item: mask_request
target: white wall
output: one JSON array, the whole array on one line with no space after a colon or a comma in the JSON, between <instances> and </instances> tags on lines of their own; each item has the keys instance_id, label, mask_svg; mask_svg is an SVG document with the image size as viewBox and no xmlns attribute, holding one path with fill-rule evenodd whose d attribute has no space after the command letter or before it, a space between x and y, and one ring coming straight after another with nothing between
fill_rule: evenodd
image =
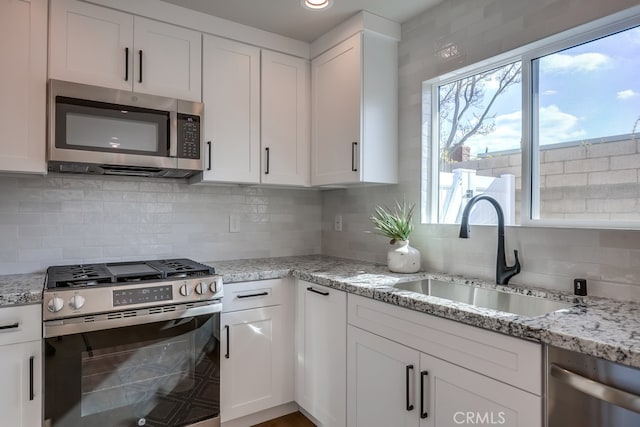
<instances>
[{"instance_id":1,"label":"white wall","mask_svg":"<svg viewBox=\"0 0 640 427\"><path fill-rule=\"evenodd\" d=\"M195 186L176 180L60 175L53 174L47 177L31 176L0 176L0 274L42 272L50 265L179 257L186 257L202 261L321 253L321 194L315 191L259 188L247 186ZM239 215L240 233L229 233L229 214Z\"/></svg>"},{"instance_id":2,"label":"white wall","mask_svg":"<svg viewBox=\"0 0 640 427\"><path fill-rule=\"evenodd\" d=\"M323 194L323 254L386 262L387 243L383 237L366 234L372 228L368 219L376 204L390 203L405 196L410 201L420 204L421 132L421 86L423 81L511 50L556 33L636 5L636 0L447 0L402 25L402 40L399 47L399 113L400 185L394 186L328 191ZM589 294L609 296L640 301L640 241L640 232L615 230L537 229L520 227L507 229L506 236L508 252L519 249L524 272L512 279L513 283L568 290L572 289L572 278L585 277L589 279ZM458 227L441 225L418 225L410 241L422 251L424 267L429 270L460 274L494 280L495 274L496 227L473 227L470 240L457 238ZM456 44L460 56L444 61L435 53L449 43ZM332 232L333 217L338 213L343 215L343 233Z\"/></svg>"}]
</instances>

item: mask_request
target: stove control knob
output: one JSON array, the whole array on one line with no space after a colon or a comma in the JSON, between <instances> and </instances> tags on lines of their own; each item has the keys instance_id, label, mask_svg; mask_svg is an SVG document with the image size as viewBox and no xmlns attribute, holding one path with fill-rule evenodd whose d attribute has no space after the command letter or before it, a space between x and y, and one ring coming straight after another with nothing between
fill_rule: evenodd
<instances>
[{"instance_id":1,"label":"stove control knob","mask_svg":"<svg viewBox=\"0 0 640 427\"><path fill-rule=\"evenodd\" d=\"M190 295L191 294L191 290L189 286L187 284L183 284L179 289L179 291L180 295L185 296L185 297Z\"/></svg>"},{"instance_id":2,"label":"stove control knob","mask_svg":"<svg viewBox=\"0 0 640 427\"><path fill-rule=\"evenodd\" d=\"M85 303L85 299L83 296L79 295L75 295L70 298L69 302L69 306L74 310L78 310L83 307Z\"/></svg>"},{"instance_id":3,"label":"stove control knob","mask_svg":"<svg viewBox=\"0 0 640 427\"><path fill-rule=\"evenodd\" d=\"M210 285L210 291L215 294L216 294L222 290L222 283L223 285L222 279L221 277L217 277Z\"/></svg>"},{"instance_id":4,"label":"stove control knob","mask_svg":"<svg viewBox=\"0 0 640 427\"><path fill-rule=\"evenodd\" d=\"M206 283L202 282L199 282L195 287L195 292L199 295L201 295L205 293L207 289L207 287Z\"/></svg>"},{"instance_id":5,"label":"stove control knob","mask_svg":"<svg viewBox=\"0 0 640 427\"><path fill-rule=\"evenodd\" d=\"M47 306L48 310L53 313L54 313L61 311L64 307L64 300L61 298L57 297L53 297L48 301Z\"/></svg>"}]
</instances>

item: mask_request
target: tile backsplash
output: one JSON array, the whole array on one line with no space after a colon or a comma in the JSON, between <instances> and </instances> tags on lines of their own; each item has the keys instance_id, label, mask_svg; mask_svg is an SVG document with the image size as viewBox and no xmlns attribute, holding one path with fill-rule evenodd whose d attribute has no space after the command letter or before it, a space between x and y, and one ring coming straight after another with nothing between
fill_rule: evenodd
<instances>
[{"instance_id":1,"label":"tile backsplash","mask_svg":"<svg viewBox=\"0 0 640 427\"><path fill-rule=\"evenodd\" d=\"M421 200L422 132L422 82L503 53L559 32L636 5L636 0L615 0L604 2L597 0L446 0L402 25L402 40L399 47L399 158L400 183L395 186L373 187L323 192L323 254L386 263L387 239L370 233L372 226L368 219L377 204L390 204L405 197L419 206ZM640 301L640 231L565 229L510 227L505 231L509 265L513 263L513 249L519 250L523 271L513 278L511 282L570 291L575 277L587 277L590 294ZM495 276L496 227L473 227L470 239L458 239L458 226L446 225L419 225L419 212L411 244L421 250L424 269L493 280ZM451 59L437 54L445 46L455 46L457 55ZM333 232L333 221L336 214L343 216L343 232Z\"/></svg>"},{"instance_id":2,"label":"tile backsplash","mask_svg":"<svg viewBox=\"0 0 640 427\"><path fill-rule=\"evenodd\" d=\"M64 175L52 174L46 177L34 176L0 176L0 274L23 273L42 271L49 265L130 260L169 257L189 257L199 261L307 254L321 253L321 228L322 197L320 192L307 190L258 188L249 186L219 186L189 185L180 180L155 180L138 178ZM229 215L235 215L239 220L239 232L229 233Z\"/></svg>"}]
</instances>

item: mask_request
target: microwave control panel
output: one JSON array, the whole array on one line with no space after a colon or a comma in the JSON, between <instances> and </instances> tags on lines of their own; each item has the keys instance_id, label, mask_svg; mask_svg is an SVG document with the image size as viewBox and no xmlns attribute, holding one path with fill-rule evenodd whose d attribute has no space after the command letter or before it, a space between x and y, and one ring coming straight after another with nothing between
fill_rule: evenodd
<instances>
[{"instance_id":1,"label":"microwave control panel","mask_svg":"<svg viewBox=\"0 0 640 427\"><path fill-rule=\"evenodd\" d=\"M198 116L178 113L177 117L178 125L178 135L177 154L178 158L193 159L200 159L200 117Z\"/></svg>"}]
</instances>

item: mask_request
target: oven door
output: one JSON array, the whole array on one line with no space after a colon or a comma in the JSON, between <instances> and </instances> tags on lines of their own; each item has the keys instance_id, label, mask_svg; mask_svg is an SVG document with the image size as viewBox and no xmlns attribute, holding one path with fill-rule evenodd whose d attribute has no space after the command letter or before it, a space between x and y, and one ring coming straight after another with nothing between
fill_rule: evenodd
<instances>
[{"instance_id":1,"label":"oven door","mask_svg":"<svg viewBox=\"0 0 640 427\"><path fill-rule=\"evenodd\" d=\"M71 333L66 335L50 336L45 339L45 375L44 396L45 426L62 427L207 426L219 426L219 312L114 328Z\"/></svg>"}]
</instances>

